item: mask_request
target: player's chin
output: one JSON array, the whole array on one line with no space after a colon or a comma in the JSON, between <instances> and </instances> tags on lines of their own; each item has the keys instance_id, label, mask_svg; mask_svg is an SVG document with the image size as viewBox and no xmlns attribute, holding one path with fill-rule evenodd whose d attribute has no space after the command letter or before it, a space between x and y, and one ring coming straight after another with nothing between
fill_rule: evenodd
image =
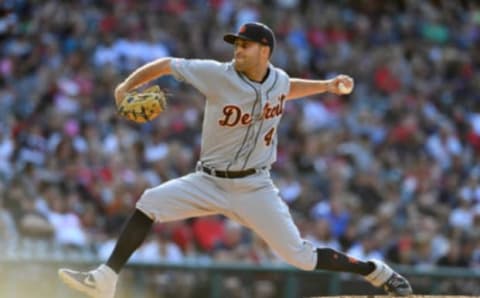
<instances>
[{"instance_id":1,"label":"player's chin","mask_svg":"<svg viewBox=\"0 0 480 298\"><path fill-rule=\"evenodd\" d=\"M237 71L243 71L245 68L245 63L243 63L243 61L236 59L234 59L234 66Z\"/></svg>"}]
</instances>

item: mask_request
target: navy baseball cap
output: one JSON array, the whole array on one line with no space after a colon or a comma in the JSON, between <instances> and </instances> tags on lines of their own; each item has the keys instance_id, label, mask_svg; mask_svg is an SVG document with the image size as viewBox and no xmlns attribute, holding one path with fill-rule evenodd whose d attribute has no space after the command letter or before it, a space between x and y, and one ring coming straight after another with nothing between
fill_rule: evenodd
<instances>
[{"instance_id":1,"label":"navy baseball cap","mask_svg":"<svg viewBox=\"0 0 480 298\"><path fill-rule=\"evenodd\" d=\"M236 34L234 33L229 33L224 35L224 41L228 43L233 44L237 38L253 41L270 47L271 51L269 52L272 53L275 45L275 39L273 31L269 27L264 24L257 22L253 22L251 23L247 23L242 25Z\"/></svg>"}]
</instances>

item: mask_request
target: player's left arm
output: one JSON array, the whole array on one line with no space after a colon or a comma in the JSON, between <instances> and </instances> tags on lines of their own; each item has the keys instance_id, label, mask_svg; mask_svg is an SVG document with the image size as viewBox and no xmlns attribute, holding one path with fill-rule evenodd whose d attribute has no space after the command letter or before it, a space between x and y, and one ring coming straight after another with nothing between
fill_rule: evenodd
<instances>
[{"instance_id":1,"label":"player's left arm","mask_svg":"<svg viewBox=\"0 0 480 298\"><path fill-rule=\"evenodd\" d=\"M334 78L327 80L311 80L296 78L290 78L290 90L287 96L287 100L296 99L316 94L328 92L334 93L340 95L348 94L352 92L354 85L354 81L350 76L344 75L339 75ZM343 84L345 89L339 86Z\"/></svg>"}]
</instances>

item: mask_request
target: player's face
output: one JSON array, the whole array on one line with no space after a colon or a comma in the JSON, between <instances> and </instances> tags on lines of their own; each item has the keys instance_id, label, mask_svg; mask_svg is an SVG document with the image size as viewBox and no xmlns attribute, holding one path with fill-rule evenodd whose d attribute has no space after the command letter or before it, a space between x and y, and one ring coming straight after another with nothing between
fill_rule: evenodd
<instances>
[{"instance_id":1,"label":"player's face","mask_svg":"<svg viewBox=\"0 0 480 298\"><path fill-rule=\"evenodd\" d=\"M260 62L264 59L265 46L263 46L259 43L238 38L237 38L234 44L234 65L236 70L243 72L253 69L258 66L264 64Z\"/></svg>"}]
</instances>

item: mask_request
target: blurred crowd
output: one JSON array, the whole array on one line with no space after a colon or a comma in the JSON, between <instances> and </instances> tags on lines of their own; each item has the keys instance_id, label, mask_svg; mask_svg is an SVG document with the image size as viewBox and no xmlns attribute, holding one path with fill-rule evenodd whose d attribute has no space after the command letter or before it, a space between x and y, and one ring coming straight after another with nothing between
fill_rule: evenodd
<instances>
[{"instance_id":1,"label":"blurred crowd","mask_svg":"<svg viewBox=\"0 0 480 298\"><path fill-rule=\"evenodd\" d=\"M361 258L379 258L393 263L425 267L440 266L480 267L480 5L473 1L435 0L358 1L282 0L151 0L147 1L119 0L46 1L6 0L0 6L0 246L14 249L25 239L35 239L33 250L72 252L107 258L124 223L144 189L193 171L198 158L204 99L196 90L169 77L155 81L169 92L169 111L150 123L139 125L122 120L116 113L113 96L114 87L137 67L148 61L165 56L230 60L233 48L222 40L223 34L248 21L261 21L272 27L278 37L272 63L296 77L324 80L342 72L355 78L356 89L349 97L325 94L287 103L279 131L278 161L272 167L272 175L303 236L319 246L333 247ZM255 234L221 215L155 225L150 237L131 259L139 261L236 261L258 264L281 262Z\"/></svg>"}]
</instances>

